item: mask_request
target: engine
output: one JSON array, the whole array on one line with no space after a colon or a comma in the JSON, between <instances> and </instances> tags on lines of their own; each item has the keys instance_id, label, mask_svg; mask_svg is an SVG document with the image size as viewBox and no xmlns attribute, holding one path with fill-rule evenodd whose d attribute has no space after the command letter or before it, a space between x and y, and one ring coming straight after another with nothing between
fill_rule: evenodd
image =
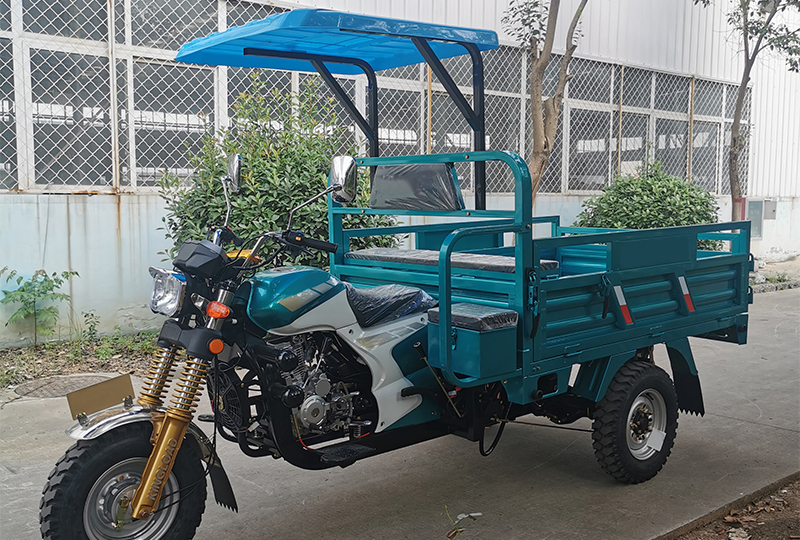
<instances>
[{"instance_id":1,"label":"engine","mask_svg":"<svg viewBox=\"0 0 800 540\"><path fill-rule=\"evenodd\" d=\"M322 434L353 429L354 436L360 436L363 429L368 429L372 422L363 416L370 409L368 369L353 359L348 359L343 353L337 340L327 336L316 339L308 335L294 336L291 346L280 353L278 363L285 383L292 393L292 410L298 435Z\"/></svg>"}]
</instances>

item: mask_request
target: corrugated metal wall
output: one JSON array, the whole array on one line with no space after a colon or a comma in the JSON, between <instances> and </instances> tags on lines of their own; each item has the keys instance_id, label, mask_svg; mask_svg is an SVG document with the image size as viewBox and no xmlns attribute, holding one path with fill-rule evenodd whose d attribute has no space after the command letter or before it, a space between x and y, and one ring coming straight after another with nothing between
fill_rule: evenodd
<instances>
[{"instance_id":1,"label":"corrugated metal wall","mask_svg":"<svg viewBox=\"0 0 800 540\"><path fill-rule=\"evenodd\" d=\"M738 79L740 71L739 59L734 57L737 49L728 39L726 16L728 1L722 0L707 8L695 5L691 0L590 0L581 19L580 29L582 36L577 55L586 57L733 82ZM294 6L310 6L431 22L491 29L498 32L502 44L515 44L502 30L500 22L509 0L300 0L279 2L275 4ZM555 45L556 52L563 52L567 26L580 0L563 0Z\"/></svg>"},{"instance_id":2,"label":"corrugated metal wall","mask_svg":"<svg viewBox=\"0 0 800 540\"><path fill-rule=\"evenodd\" d=\"M787 72L784 59L766 56L759 63L753 78L753 117L754 121L752 138L753 146L752 152L749 197L800 197L800 74ZM768 54L768 50L761 54Z\"/></svg>"},{"instance_id":3,"label":"corrugated metal wall","mask_svg":"<svg viewBox=\"0 0 800 540\"><path fill-rule=\"evenodd\" d=\"M590 0L580 24L581 39L577 56L733 83L739 83L743 66L738 41L731 33L726 18L731 1L721 0L704 9L690 0ZM754 118L749 193L751 197L800 197L800 153L796 150L800 142L800 75L788 72L783 59L771 57L765 51L752 78ZM500 21L509 0L318 0L280 2L281 5L311 6L431 22L492 29L498 32L502 43L514 44L502 30ZM579 0L563 0L555 51L563 51L567 26Z\"/></svg>"}]
</instances>

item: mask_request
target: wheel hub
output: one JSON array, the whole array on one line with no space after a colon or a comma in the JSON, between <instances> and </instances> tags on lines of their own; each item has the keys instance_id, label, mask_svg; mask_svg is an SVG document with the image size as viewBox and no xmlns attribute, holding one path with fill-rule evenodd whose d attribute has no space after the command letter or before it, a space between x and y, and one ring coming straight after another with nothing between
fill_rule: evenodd
<instances>
[{"instance_id":1,"label":"wheel hub","mask_svg":"<svg viewBox=\"0 0 800 540\"><path fill-rule=\"evenodd\" d=\"M626 440L629 451L634 458L641 461L647 460L660 451L665 433L667 421L667 409L663 398L660 393L652 389L647 389L639 394L633 401L629 410L627 421Z\"/></svg>"},{"instance_id":2,"label":"wheel hub","mask_svg":"<svg viewBox=\"0 0 800 540\"><path fill-rule=\"evenodd\" d=\"M634 411L632 419L630 423L630 428L633 434L633 438L641 442L648 434L652 432L653 415L653 411L644 404L640 404Z\"/></svg>"},{"instance_id":3,"label":"wheel hub","mask_svg":"<svg viewBox=\"0 0 800 540\"><path fill-rule=\"evenodd\" d=\"M141 473L146 463L146 458L133 458L120 462L101 475L90 490L85 503L83 514L85 531L90 540L105 540L109 539L122 540L156 540L166 533L177 514L178 505L167 506L178 498L174 496L162 497L161 510L146 520L132 520L130 503L141 480ZM167 481L165 491L171 494L177 492L178 486L175 478L172 474Z\"/></svg>"}]
</instances>

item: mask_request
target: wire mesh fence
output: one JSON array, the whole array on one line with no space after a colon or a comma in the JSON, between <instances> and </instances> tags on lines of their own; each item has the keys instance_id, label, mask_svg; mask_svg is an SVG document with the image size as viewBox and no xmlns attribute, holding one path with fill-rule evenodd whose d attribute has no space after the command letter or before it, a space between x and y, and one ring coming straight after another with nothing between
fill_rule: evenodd
<instances>
[{"instance_id":1,"label":"wire mesh fence","mask_svg":"<svg viewBox=\"0 0 800 540\"><path fill-rule=\"evenodd\" d=\"M167 172L183 177L191 173L190 155L197 152L203 135L211 130L236 129L237 99L253 90L254 77L279 94L298 92L305 83L314 84L322 101L334 97L316 74L179 64L172 61L178 48L187 41L287 10L270 2L234 0L0 0L0 190L71 192L148 190ZM668 172L692 181L715 193L729 193L727 151L738 86L586 59L575 58L570 66L571 77L540 188L542 193L596 192L620 174L632 174L648 157L661 161ZM440 82L425 65L417 64L378 72L380 155L462 152L474 150L473 131ZM529 91L529 57L521 48L506 46L484 53L487 149L513 151L527 158L533 147ZM367 152L367 141L345 109L336 104L334 116L320 121L345 124L347 137L341 151ZM473 100L471 59L467 55L442 61L468 102ZM513 177L503 164L488 165L486 192L500 194L513 192ZM360 110L366 112L366 77L339 77L338 81ZM554 95L561 56L554 55L544 74L544 97ZM464 190L474 189L474 170L462 163L457 169ZM746 138L739 165L743 186L747 184L749 149ZM748 134L752 96L748 90L743 101L743 131Z\"/></svg>"}]
</instances>

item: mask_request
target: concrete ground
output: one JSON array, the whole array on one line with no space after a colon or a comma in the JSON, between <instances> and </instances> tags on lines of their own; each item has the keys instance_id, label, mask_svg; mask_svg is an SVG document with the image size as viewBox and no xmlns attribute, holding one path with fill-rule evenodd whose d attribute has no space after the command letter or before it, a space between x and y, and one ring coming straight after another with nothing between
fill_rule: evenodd
<instances>
[{"instance_id":1,"label":"concrete ground","mask_svg":"<svg viewBox=\"0 0 800 540\"><path fill-rule=\"evenodd\" d=\"M211 495L196 539L247 538L252 540L337 538L360 539L443 539L451 527L447 512L454 518L460 513L481 512L483 516L465 523L464 539L653 539L741 497L800 470L800 289L756 295L750 318L749 345L743 346L696 339L691 341L703 383L706 417L680 415L677 442L665 467L655 479L637 486L617 484L599 468L592 453L590 433L510 424L495 452L490 458L480 458L476 445L452 436L362 461L347 469L312 472L296 469L281 461L248 458L223 440L219 450L237 496L241 513L236 514L216 506ZM41 490L54 462L72 442L63 432L71 424L65 398L40 399L24 398L8 402L12 396L6 391L0 411L0 538L19 540L38 539L38 506ZM658 364L668 367L664 348L657 352ZM569 426L580 430L591 427L586 419ZM550 427L542 419L524 418Z\"/></svg>"}]
</instances>

